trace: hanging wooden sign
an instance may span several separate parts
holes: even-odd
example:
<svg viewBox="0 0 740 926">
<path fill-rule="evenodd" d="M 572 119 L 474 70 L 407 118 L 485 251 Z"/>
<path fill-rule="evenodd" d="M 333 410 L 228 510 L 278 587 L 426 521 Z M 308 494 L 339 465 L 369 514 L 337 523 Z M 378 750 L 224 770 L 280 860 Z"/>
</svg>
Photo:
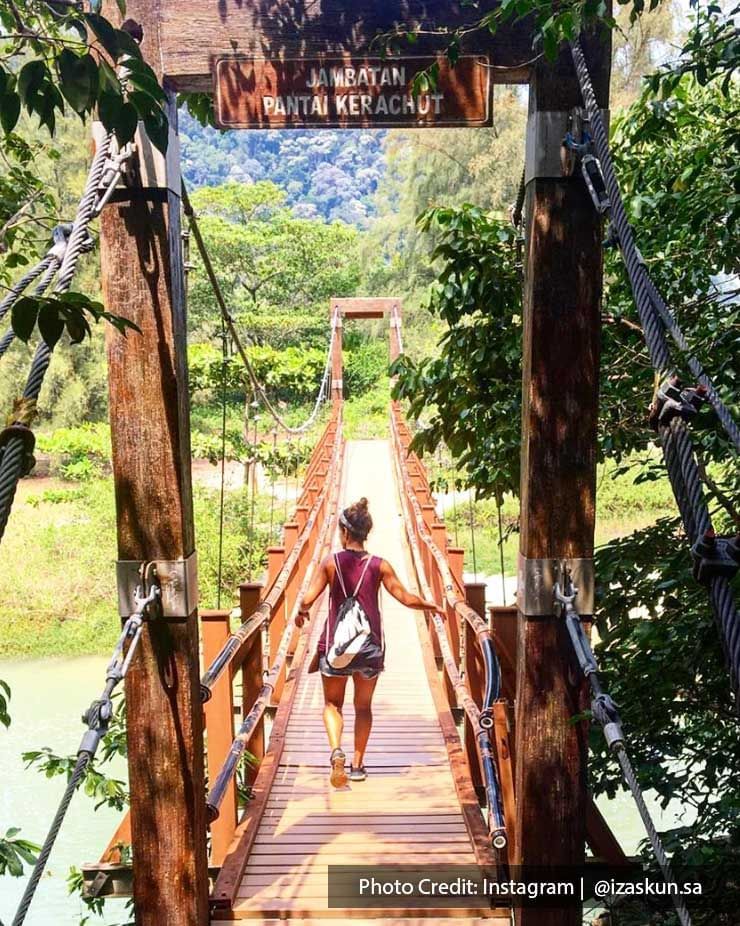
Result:
<svg viewBox="0 0 740 926">
<path fill-rule="evenodd" d="M 234 56 L 218 59 L 215 70 L 215 123 L 222 128 L 260 129 L 275 128 L 374 128 L 393 127 L 420 128 L 491 125 L 491 89 L 486 59 L 479 56 L 462 56 L 453 68 L 445 58 L 409 57 L 385 59 L 368 57 L 302 58 L 280 60 Z M 436 62 L 438 66 L 437 77 L 421 92 L 413 93 L 414 79 Z"/>
</svg>

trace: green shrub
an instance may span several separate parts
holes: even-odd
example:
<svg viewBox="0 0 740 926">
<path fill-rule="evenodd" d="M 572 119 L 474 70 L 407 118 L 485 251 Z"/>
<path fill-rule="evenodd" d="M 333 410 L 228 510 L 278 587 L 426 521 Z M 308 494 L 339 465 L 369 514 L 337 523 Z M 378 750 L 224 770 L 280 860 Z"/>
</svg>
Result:
<svg viewBox="0 0 740 926">
<path fill-rule="evenodd" d="M 37 439 L 37 448 L 51 457 L 51 473 L 70 480 L 85 481 L 100 475 L 109 464 L 111 455 L 110 429 L 107 423 L 95 423 L 66 428 L 59 428 L 49 434 L 40 434 Z"/>
<path fill-rule="evenodd" d="M 388 370 L 389 362 L 388 348 L 386 343 L 375 341 L 366 341 L 355 348 L 344 353 L 344 366 L 343 377 L 345 398 L 361 397 L 385 378 Z"/>
</svg>

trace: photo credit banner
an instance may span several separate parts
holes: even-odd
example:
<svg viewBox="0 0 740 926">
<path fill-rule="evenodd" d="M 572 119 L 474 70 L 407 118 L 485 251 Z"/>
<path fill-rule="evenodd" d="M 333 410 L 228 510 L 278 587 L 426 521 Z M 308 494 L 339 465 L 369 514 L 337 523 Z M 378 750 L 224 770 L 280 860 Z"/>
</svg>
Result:
<svg viewBox="0 0 740 926">
<path fill-rule="evenodd" d="M 492 125 L 491 85 L 486 57 L 462 56 L 453 68 L 447 59 L 430 57 L 376 58 L 299 58 L 279 60 L 232 56 L 218 59 L 215 70 L 215 117 L 217 126 L 226 129 L 309 128 L 377 128 L 392 127 L 425 128 Z M 437 62 L 438 76 L 433 86 L 415 96 L 412 89 L 416 76 Z"/>
</svg>

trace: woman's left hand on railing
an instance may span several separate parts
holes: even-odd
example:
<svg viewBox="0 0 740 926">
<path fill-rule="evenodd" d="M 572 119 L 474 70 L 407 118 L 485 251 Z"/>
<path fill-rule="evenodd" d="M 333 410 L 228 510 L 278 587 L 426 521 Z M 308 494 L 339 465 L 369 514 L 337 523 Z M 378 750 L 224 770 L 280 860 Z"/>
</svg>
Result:
<svg viewBox="0 0 740 926">
<path fill-rule="evenodd" d="M 303 627 L 304 623 L 310 621 L 310 613 L 308 609 L 300 609 L 295 618 L 295 625 L 299 628 Z"/>
</svg>

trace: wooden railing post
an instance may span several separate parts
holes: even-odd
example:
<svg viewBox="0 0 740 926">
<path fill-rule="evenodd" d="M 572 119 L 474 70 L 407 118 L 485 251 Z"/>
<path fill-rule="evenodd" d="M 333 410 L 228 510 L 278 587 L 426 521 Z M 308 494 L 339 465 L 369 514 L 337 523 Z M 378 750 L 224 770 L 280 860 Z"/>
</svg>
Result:
<svg viewBox="0 0 740 926">
<path fill-rule="evenodd" d="M 513 706 L 516 690 L 516 671 L 518 642 L 517 611 L 516 607 L 502 606 L 493 606 L 489 609 L 490 625 L 501 668 L 502 682 L 502 697 Z"/>
<path fill-rule="evenodd" d="M 205 704 L 207 763 L 209 780 L 214 781 L 232 744 L 234 732 L 233 721 L 234 706 L 231 673 L 226 671 L 212 688 L 210 700 Z M 211 839 L 211 864 L 220 867 L 233 835 L 237 820 L 237 807 L 236 786 L 233 780 L 229 786 L 220 808 L 220 816 L 210 825 Z M 230 634 L 229 610 L 201 610 L 200 615 L 204 665 L 209 666 Z"/>
<path fill-rule="evenodd" d="M 265 661 L 266 656 L 268 664 L 270 654 L 263 651 L 263 633 L 255 632 L 247 655 L 242 665 L 242 717 L 246 716 L 253 705 L 263 685 Z M 254 731 L 247 747 L 248 751 L 257 762 L 250 766 L 245 775 L 245 781 L 250 785 L 256 776 L 257 768 L 265 753 L 264 719 L 261 719 Z M 264 587 L 261 582 L 240 584 L 240 602 L 243 620 L 254 613 L 260 602 Z"/>
</svg>

